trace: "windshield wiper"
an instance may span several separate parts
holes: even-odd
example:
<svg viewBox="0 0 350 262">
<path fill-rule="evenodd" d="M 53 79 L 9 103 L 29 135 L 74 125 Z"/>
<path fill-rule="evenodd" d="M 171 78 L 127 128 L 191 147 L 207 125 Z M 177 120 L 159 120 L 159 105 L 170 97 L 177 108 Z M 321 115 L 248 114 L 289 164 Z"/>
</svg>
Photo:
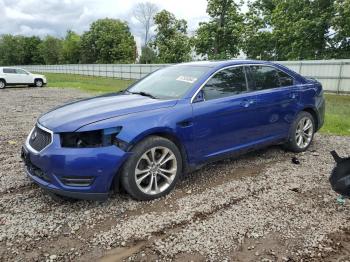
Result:
<svg viewBox="0 0 350 262">
<path fill-rule="evenodd" d="M 145 96 L 149 97 L 153 99 L 157 99 L 158 98 L 149 93 L 143 91 L 137 92 L 133 92 L 127 91 L 128 93 L 142 95 L 140 96 Z"/>
</svg>

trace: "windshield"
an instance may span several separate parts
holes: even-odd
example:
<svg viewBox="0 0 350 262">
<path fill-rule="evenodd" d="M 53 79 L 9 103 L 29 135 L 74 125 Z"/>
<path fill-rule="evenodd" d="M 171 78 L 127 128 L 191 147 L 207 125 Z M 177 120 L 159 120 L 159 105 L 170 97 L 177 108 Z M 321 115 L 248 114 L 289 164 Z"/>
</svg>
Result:
<svg viewBox="0 0 350 262">
<path fill-rule="evenodd" d="M 177 66 L 172 66 L 161 69 L 151 74 L 145 78 L 138 82 L 128 89 L 128 92 L 133 93 L 138 93 L 147 94 L 152 96 L 156 98 L 165 99 L 172 99 L 181 98 L 187 91 L 191 89 L 194 85 L 205 73 L 209 71 L 210 67 L 197 66 L 179 65 Z"/>
</svg>

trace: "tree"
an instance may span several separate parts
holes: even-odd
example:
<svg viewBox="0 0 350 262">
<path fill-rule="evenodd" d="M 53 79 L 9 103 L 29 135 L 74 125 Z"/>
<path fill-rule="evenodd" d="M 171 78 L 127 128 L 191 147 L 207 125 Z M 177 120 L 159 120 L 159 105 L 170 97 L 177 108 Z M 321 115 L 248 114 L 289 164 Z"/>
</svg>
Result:
<svg viewBox="0 0 350 262">
<path fill-rule="evenodd" d="M 157 55 L 152 48 L 151 48 L 147 46 L 143 46 L 141 50 L 141 54 L 139 62 L 141 64 L 148 64 L 157 63 Z"/>
<path fill-rule="evenodd" d="M 332 22 L 333 30 L 335 31 L 334 36 L 331 41 L 332 43 L 332 58 L 350 58 L 350 0 L 335 0 L 335 14 Z"/>
<path fill-rule="evenodd" d="M 118 19 L 114 19 L 104 18 L 91 23 L 90 30 L 84 33 L 81 40 L 81 58 L 83 63 L 134 63 L 136 58 L 136 44 L 134 38 L 131 34 L 128 26 L 126 22 L 123 22 Z"/>
<path fill-rule="evenodd" d="M 165 10 L 163 10 L 155 15 L 156 35 L 154 40 L 150 45 L 156 49 L 159 61 L 163 63 L 177 63 L 186 61 L 190 60 L 190 53 L 191 49 L 190 40 L 187 34 L 187 23 L 184 19 L 179 20 L 171 13 Z"/>
<path fill-rule="evenodd" d="M 45 64 L 58 64 L 59 62 L 60 54 L 62 46 L 62 40 L 58 38 L 51 36 L 47 36 L 38 47 L 40 54 L 44 60 Z"/>
<path fill-rule="evenodd" d="M 23 65 L 42 64 L 44 63 L 43 57 L 40 54 L 39 50 L 39 46 L 42 42 L 42 40 L 37 36 L 32 36 L 30 37 L 23 37 L 23 49 L 25 50 L 23 60 Z"/>
<path fill-rule="evenodd" d="M 257 59 L 268 60 L 272 60 L 275 56 L 275 42 L 273 38 L 272 29 L 267 27 L 265 19 L 263 13 L 271 9 L 264 9 L 253 2 L 253 4 L 249 2 L 249 11 L 245 14 L 244 19 L 244 29 L 242 33 L 242 40 L 240 45 L 245 54 L 250 58 Z"/>
<path fill-rule="evenodd" d="M 5 34 L 7 35 L 2 35 L 0 41 L 0 57 L 1 65 L 19 65 L 24 64 L 24 58 L 25 52 L 23 44 L 24 42 L 23 37 L 19 36 L 11 36 L 13 35 Z"/>
<path fill-rule="evenodd" d="M 136 19 L 141 23 L 144 28 L 144 34 L 145 36 L 143 45 L 145 46 L 148 44 L 149 40 L 149 36 L 150 28 L 154 25 L 154 21 L 153 19 L 155 15 L 158 11 L 158 7 L 154 4 L 149 2 L 145 2 L 143 3 L 139 3 L 134 7 L 133 14 Z"/>
<path fill-rule="evenodd" d="M 265 59 L 285 60 L 304 59 L 320 59 L 328 57 L 328 52 L 330 39 L 329 34 L 331 27 L 330 22 L 334 14 L 333 9 L 334 5 L 332 0 L 316 0 L 312 1 L 308 0 L 291 0 L 287 1 L 283 0 L 257 0 L 249 4 L 249 11 L 246 16 L 245 23 L 244 39 L 242 48 L 250 57 L 255 58 L 259 56 Z"/>
<path fill-rule="evenodd" d="M 208 55 L 208 59 L 227 59 L 232 58 L 239 54 L 239 46 L 242 29 L 242 15 L 238 13 L 238 5 L 232 0 L 208 0 L 207 12 L 210 17 L 210 22 L 201 22 L 196 32 L 194 40 L 196 51 L 203 55 Z"/>
<path fill-rule="evenodd" d="M 38 47 L 41 42 L 40 38 L 35 36 L 29 37 L 22 36 L 18 35 L 17 36 L 9 35 L 2 35 L 0 39 L 0 65 L 17 65 L 38 64 L 42 64 L 43 62 L 42 58 L 38 51 Z"/>
<path fill-rule="evenodd" d="M 79 35 L 74 32 L 69 30 L 70 31 L 67 31 L 65 39 L 62 42 L 62 47 L 60 55 L 60 62 L 66 64 L 76 64 L 80 62 L 80 44 L 81 39 Z"/>
</svg>

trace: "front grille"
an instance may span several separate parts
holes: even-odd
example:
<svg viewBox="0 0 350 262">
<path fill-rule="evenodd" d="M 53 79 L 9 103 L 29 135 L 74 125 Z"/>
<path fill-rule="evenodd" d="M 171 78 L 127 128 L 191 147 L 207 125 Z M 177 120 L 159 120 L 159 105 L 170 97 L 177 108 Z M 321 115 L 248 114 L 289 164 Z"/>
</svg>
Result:
<svg viewBox="0 0 350 262">
<path fill-rule="evenodd" d="M 31 134 L 29 138 L 29 145 L 34 149 L 37 151 L 41 151 L 42 150 L 51 143 L 52 139 L 52 137 L 50 133 L 42 129 L 36 125 Z"/>
</svg>

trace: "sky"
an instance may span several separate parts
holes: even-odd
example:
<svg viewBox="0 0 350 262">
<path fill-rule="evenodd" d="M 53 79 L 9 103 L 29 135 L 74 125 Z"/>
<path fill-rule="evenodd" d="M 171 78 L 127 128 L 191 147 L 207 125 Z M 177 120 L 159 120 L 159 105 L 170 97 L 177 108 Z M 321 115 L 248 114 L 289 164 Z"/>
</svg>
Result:
<svg viewBox="0 0 350 262">
<path fill-rule="evenodd" d="M 28 36 L 35 35 L 42 37 L 49 35 L 64 37 L 66 30 L 72 30 L 78 33 L 81 33 L 89 29 L 90 23 L 100 18 L 117 18 L 127 21 L 139 47 L 142 40 L 142 28 L 138 22 L 132 17 L 132 10 L 136 3 L 146 1 L 154 3 L 159 6 L 159 9 L 165 9 L 175 14 L 177 18 L 187 19 L 190 33 L 196 29 L 199 21 L 205 21 L 209 19 L 206 13 L 207 0 L 0 0 L 0 34 L 19 34 Z"/>
</svg>

